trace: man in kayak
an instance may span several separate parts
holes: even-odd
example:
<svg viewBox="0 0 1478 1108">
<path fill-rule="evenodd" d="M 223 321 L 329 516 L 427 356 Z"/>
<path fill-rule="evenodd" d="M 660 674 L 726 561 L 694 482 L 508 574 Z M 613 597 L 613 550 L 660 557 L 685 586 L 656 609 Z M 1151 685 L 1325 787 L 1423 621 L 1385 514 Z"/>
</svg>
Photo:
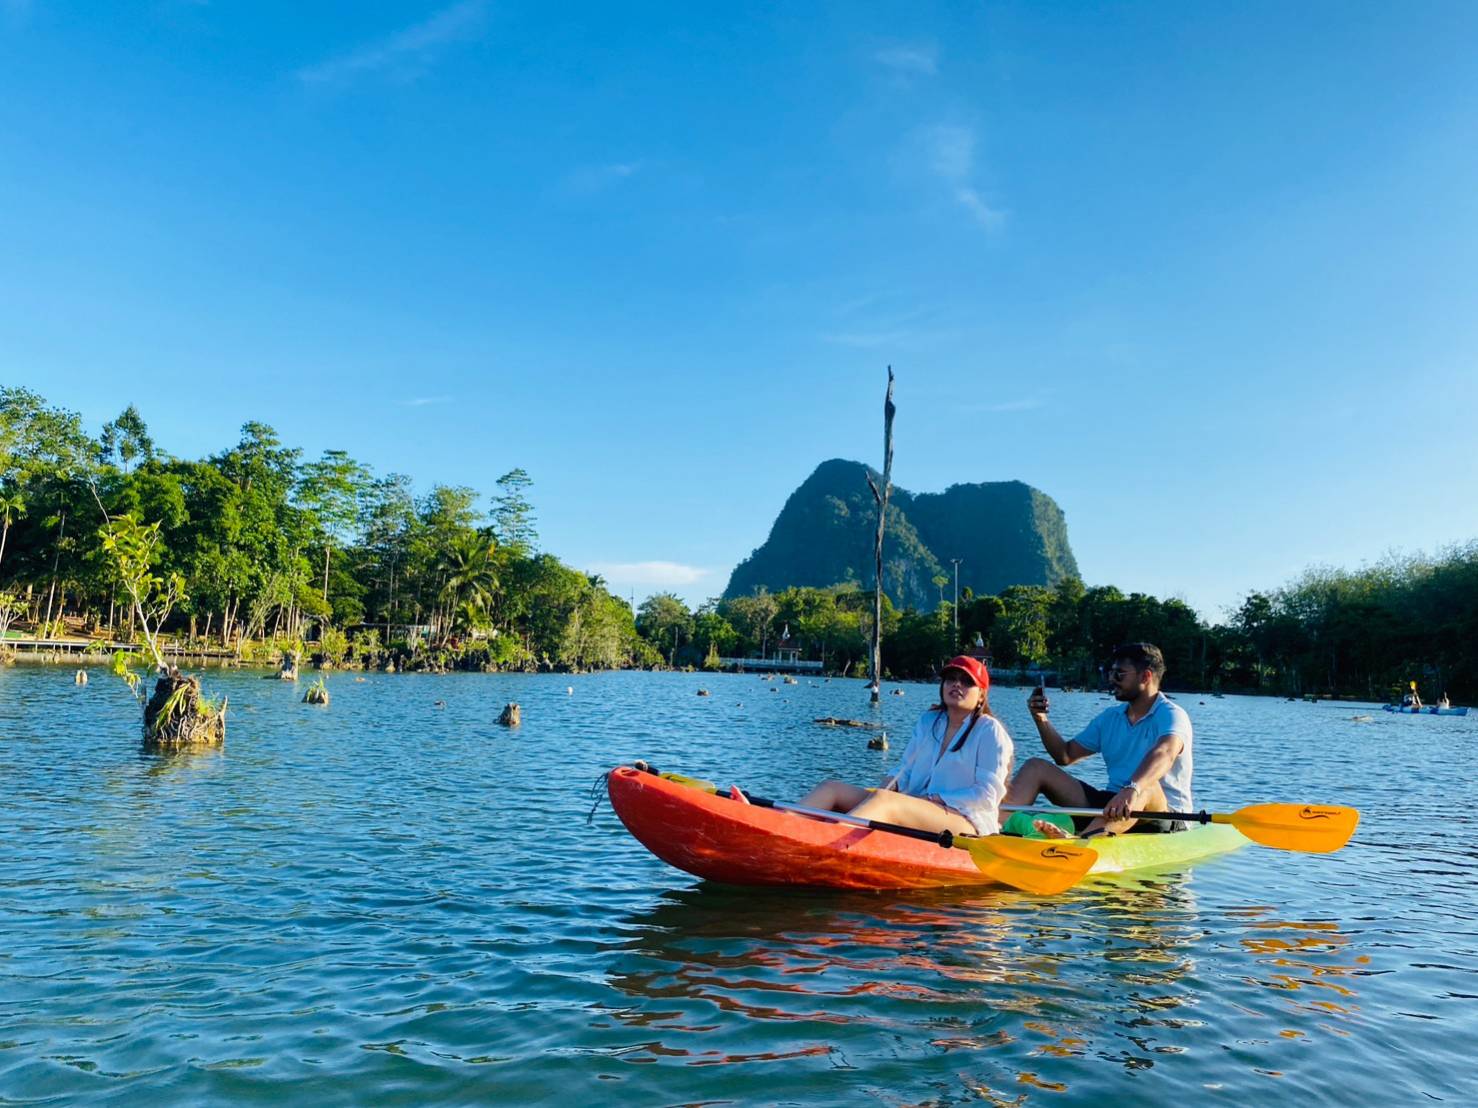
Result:
<svg viewBox="0 0 1478 1108">
<path fill-rule="evenodd" d="M 1013 744 L 1004 726 L 991 713 L 988 696 L 990 677 L 986 666 L 974 657 L 958 656 L 945 663 L 941 673 L 938 703 L 920 717 L 897 769 L 880 789 L 869 789 L 836 779 L 824 781 L 799 802 L 803 805 L 935 832 L 947 830 L 957 834 L 986 835 L 999 831 L 998 815 L 1013 759 Z"/>
<path fill-rule="evenodd" d="M 1192 811 L 1192 729 L 1187 713 L 1159 692 L 1166 665 L 1161 651 L 1150 643 L 1130 643 L 1115 649 L 1108 677 L 1117 705 L 1104 710 L 1072 740 L 1065 740 L 1049 719 L 1049 702 L 1042 688 L 1034 691 L 1027 704 L 1050 761 L 1036 757 L 1023 764 L 1007 790 L 1006 804 L 1031 805 L 1040 794 L 1057 806 L 1101 808 L 1103 813 L 1088 824 L 1083 834 L 1185 830 L 1181 821 L 1136 820 L 1128 815 L 1133 811 Z M 1100 753 L 1108 771 L 1108 789 L 1101 789 L 1071 775 L 1063 768 Z M 1037 830 L 1049 835 L 1066 833 L 1045 821 L 1037 821 Z"/>
</svg>

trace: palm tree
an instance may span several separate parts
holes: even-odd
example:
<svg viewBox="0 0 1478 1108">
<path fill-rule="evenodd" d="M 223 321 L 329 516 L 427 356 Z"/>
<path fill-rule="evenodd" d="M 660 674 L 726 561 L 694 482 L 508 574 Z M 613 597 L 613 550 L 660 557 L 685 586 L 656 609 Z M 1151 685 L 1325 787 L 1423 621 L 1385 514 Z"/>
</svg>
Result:
<svg viewBox="0 0 1478 1108">
<path fill-rule="evenodd" d="M 26 505 L 20 493 L 16 492 L 9 495 L 0 492 L 0 521 L 3 521 L 3 529 L 0 529 L 0 563 L 3 563 L 5 544 L 13 517 L 23 517 L 26 513 Z"/>
<path fill-rule="evenodd" d="M 499 587 L 496 545 L 484 535 L 471 532 L 455 536 L 438 556 L 437 568 L 443 578 L 441 597 L 445 605 L 445 630 L 449 632 L 455 615 L 465 622 L 470 622 L 473 613 L 486 614 Z"/>
</svg>

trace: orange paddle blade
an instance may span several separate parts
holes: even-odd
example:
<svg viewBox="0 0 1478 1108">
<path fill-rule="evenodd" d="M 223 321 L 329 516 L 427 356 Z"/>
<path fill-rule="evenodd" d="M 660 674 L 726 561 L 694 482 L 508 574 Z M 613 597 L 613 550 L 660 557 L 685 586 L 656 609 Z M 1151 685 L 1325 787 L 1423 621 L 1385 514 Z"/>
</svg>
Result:
<svg viewBox="0 0 1478 1108">
<path fill-rule="evenodd" d="M 1260 844 L 1286 850 L 1321 853 L 1336 852 L 1349 841 L 1359 823 L 1359 812 L 1352 808 L 1338 806 L 1270 803 L 1247 806 L 1229 814 L 1218 814 L 1212 817 L 1214 822 L 1231 824 L 1249 839 Z"/>
<path fill-rule="evenodd" d="M 1097 858 L 1097 852 L 1076 842 L 1061 840 L 1038 840 L 999 835 L 981 837 L 956 836 L 954 845 L 968 851 L 981 872 L 1002 883 L 1037 895 L 1052 895 L 1063 891 L 1075 884 L 1090 870 Z"/>
</svg>

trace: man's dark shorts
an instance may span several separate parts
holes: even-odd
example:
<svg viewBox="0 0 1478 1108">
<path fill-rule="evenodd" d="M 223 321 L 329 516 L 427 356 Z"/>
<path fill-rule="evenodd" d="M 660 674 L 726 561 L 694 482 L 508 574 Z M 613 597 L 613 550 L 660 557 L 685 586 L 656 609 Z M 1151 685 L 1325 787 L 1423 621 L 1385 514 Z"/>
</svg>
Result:
<svg viewBox="0 0 1478 1108">
<path fill-rule="evenodd" d="M 1166 833 L 1184 831 L 1189 828 L 1184 821 L 1172 821 L 1148 819 L 1140 819 L 1127 833 Z M 1085 807 L 1101 809 L 1111 801 L 1116 793 L 1096 787 L 1079 779 L 1075 778 L 1085 794 Z M 1092 817 L 1073 816 L 1076 829 L 1080 832 L 1088 826 Z"/>
</svg>

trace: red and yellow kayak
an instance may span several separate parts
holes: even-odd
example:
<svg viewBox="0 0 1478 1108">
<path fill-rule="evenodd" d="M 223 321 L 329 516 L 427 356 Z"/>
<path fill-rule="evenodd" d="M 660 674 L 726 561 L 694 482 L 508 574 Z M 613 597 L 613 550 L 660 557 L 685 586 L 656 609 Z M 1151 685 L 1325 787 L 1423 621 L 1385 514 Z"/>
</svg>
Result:
<svg viewBox="0 0 1478 1108">
<path fill-rule="evenodd" d="M 612 807 L 633 836 L 662 861 L 699 877 L 728 884 L 865 889 L 899 889 L 996 884 L 977 868 L 969 853 L 887 832 L 826 821 L 741 801 L 631 767 L 619 767 L 608 775 L 607 785 Z M 1090 873 L 1103 874 L 1175 864 L 1241 847 L 1249 841 L 1232 826 L 1213 824 L 1173 834 L 1141 834 L 1091 840 L 1099 856 Z"/>
</svg>

